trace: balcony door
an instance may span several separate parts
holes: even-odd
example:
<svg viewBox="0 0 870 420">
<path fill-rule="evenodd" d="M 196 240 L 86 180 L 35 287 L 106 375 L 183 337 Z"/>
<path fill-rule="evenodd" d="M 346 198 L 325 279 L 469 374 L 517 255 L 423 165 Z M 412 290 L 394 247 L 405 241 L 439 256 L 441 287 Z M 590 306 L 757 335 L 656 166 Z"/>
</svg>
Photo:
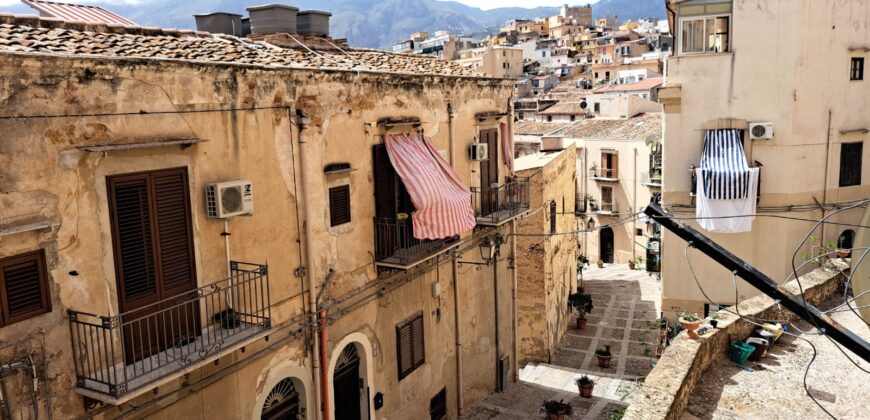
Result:
<svg viewBox="0 0 870 420">
<path fill-rule="evenodd" d="M 487 129 L 480 131 L 480 142 L 488 145 L 488 159 L 480 162 L 481 190 L 481 214 L 485 216 L 490 215 L 497 212 L 498 204 L 498 147 L 498 129 Z"/>
<path fill-rule="evenodd" d="M 599 230 L 599 258 L 605 263 L 614 263 L 614 233 L 611 227 L 605 227 Z"/>
<path fill-rule="evenodd" d="M 411 216 L 415 209 L 409 194 L 400 178 L 392 165 L 385 144 L 377 144 L 372 148 L 375 203 L 376 226 L 375 231 L 375 248 L 378 254 L 387 256 L 396 251 L 413 245 L 413 235 L 406 229 L 412 229 Z"/>
<path fill-rule="evenodd" d="M 126 363 L 131 364 L 172 346 L 183 345 L 200 334 L 198 306 L 185 303 L 185 293 L 195 289 L 196 285 L 188 180 L 186 167 L 166 170 L 120 175 L 107 178 L 108 196 L 120 313 L 124 314 L 121 331 L 123 337 Z M 178 295 L 178 300 L 163 301 Z"/>
</svg>

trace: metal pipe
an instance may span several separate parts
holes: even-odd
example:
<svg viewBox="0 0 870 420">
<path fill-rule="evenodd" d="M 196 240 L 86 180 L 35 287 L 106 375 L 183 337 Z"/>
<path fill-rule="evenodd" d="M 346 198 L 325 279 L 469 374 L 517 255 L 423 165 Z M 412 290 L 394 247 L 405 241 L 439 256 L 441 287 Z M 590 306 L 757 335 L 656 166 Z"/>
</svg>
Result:
<svg viewBox="0 0 870 420">
<path fill-rule="evenodd" d="M 224 230 L 221 235 L 224 237 L 225 246 L 226 264 L 228 284 L 227 293 L 227 306 L 229 309 L 233 308 L 233 278 L 231 266 L 231 257 L 229 236 L 231 235 L 229 232 L 229 218 L 224 218 Z"/>
<path fill-rule="evenodd" d="M 463 414 L 463 395 L 462 366 L 461 316 L 460 295 L 460 289 L 458 281 L 458 264 L 455 253 L 452 259 L 452 277 L 454 292 L 454 307 L 455 329 L 456 361 L 456 375 L 457 415 L 460 416 Z"/>
<path fill-rule="evenodd" d="M 302 206 L 305 217 L 304 225 L 305 235 L 306 261 L 305 277 L 307 276 L 309 292 L 309 314 L 311 327 L 318 325 L 318 316 L 316 296 L 316 287 L 314 255 L 312 251 L 313 239 L 311 225 L 312 224 L 310 194 L 311 187 L 308 183 L 307 168 L 311 161 L 306 155 L 306 142 L 303 141 L 302 134 L 305 127 L 303 122 L 304 114 L 297 108 L 297 135 L 300 151 L 300 175 L 302 187 Z M 312 378 L 316 392 L 314 393 L 315 405 L 320 407 L 318 419 L 328 419 L 328 406 L 322 403 L 326 400 L 325 390 L 326 386 L 321 384 L 323 373 L 318 374 L 318 370 L 322 370 L 321 361 L 321 336 L 319 340 L 312 340 Z M 317 395 L 319 390 L 322 395 Z"/>
<path fill-rule="evenodd" d="M 451 104 L 449 102 L 447 105 L 448 127 L 448 136 L 449 158 L 449 162 L 452 168 L 455 163 L 455 157 L 454 142 L 453 125 L 454 111 Z"/>
<path fill-rule="evenodd" d="M 513 378 L 514 382 L 518 382 L 518 337 L 517 333 L 518 329 L 518 311 L 517 292 L 518 280 L 516 254 L 517 256 L 516 246 L 517 242 L 517 219 L 511 220 L 511 251 L 513 268 L 512 269 L 512 331 L 513 347 L 512 351 L 513 355 Z"/>
<path fill-rule="evenodd" d="M 320 312 L 319 345 L 321 365 L 320 373 L 320 377 L 323 412 L 322 418 L 325 420 L 329 420 L 331 414 L 329 408 L 328 375 L 326 367 L 327 361 L 327 311 L 321 308 Z"/>
<path fill-rule="evenodd" d="M 499 370 L 500 348 L 499 311 L 498 263 L 498 259 L 500 252 L 500 246 L 498 242 L 496 242 L 494 255 L 492 263 L 493 265 L 494 311 L 495 317 L 494 321 L 495 333 L 495 358 L 496 388 L 496 392 L 499 392 L 498 385 L 498 378 L 500 374 Z"/>
<path fill-rule="evenodd" d="M 638 151 L 635 146 L 633 157 L 633 178 L 632 207 L 629 213 L 636 212 L 637 206 L 637 190 L 638 178 L 637 165 Z M 630 235 L 632 247 L 632 261 L 636 261 L 637 257 L 637 246 L 636 241 L 634 238 L 636 234 L 636 225 L 637 217 L 632 217 L 632 231 Z"/>
<path fill-rule="evenodd" d="M 824 176 L 823 194 L 821 212 L 821 219 L 825 219 L 827 212 L 823 206 L 827 204 L 827 196 L 829 176 L 829 158 L 831 146 L 831 132 L 832 112 L 829 108 L 828 112 L 827 133 Z M 826 231 L 826 224 L 823 223 L 820 228 L 821 242 L 824 244 Z"/>
</svg>

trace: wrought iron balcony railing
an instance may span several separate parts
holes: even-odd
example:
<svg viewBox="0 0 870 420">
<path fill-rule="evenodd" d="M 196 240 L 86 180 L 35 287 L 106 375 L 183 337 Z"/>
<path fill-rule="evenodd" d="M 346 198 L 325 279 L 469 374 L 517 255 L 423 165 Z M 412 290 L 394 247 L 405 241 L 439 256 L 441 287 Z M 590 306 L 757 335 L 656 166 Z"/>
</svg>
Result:
<svg viewBox="0 0 870 420">
<path fill-rule="evenodd" d="M 616 168 L 590 168 L 590 178 L 601 181 L 618 181 L 618 172 Z"/>
<path fill-rule="evenodd" d="M 614 200 L 613 202 L 601 202 L 596 212 L 597 214 L 602 215 L 611 215 L 619 213 L 619 203 Z"/>
<path fill-rule="evenodd" d="M 267 266 L 231 261 L 231 277 L 118 315 L 111 316 L 68 310 L 77 384 L 80 393 L 96 399 L 118 405 L 168 380 L 176 378 L 191 369 L 214 360 L 264 336 L 271 327 L 270 298 Z"/>
<path fill-rule="evenodd" d="M 581 193 L 576 195 L 575 204 L 575 215 L 581 215 L 586 214 L 590 209 L 594 211 L 594 202 L 589 202 L 592 196 L 588 194 L 583 194 Z"/>
<path fill-rule="evenodd" d="M 375 257 L 377 265 L 394 268 L 407 269 L 432 257 L 451 246 L 456 238 L 450 238 L 434 240 L 423 240 L 415 238 L 413 234 L 413 224 L 410 218 L 403 219 L 389 218 L 374 218 L 375 250 Z"/>
<path fill-rule="evenodd" d="M 472 199 L 472 205 L 475 210 L 475 216 L 479 225 L 494 226 L 499 226 L 509 221 L 524 212 L 529 210 L 529 183 L 527 178 L 521 178 L 499 185 L 482 188 L 471 187 Z"/>
</svg>

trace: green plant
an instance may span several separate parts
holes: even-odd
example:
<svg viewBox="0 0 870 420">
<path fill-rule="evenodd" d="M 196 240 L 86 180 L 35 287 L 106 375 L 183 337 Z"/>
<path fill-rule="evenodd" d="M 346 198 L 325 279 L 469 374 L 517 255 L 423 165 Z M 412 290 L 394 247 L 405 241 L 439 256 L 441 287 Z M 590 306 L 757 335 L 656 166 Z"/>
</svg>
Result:
<svg viewBox="0 0 870 420">
<path fill-rule="evenodd" d="M 621 407 L 621 408 L 614 410 L 609 418 L 611 420 L 619 420 L 623 419 L 624 416 L 627 409 L 627 407 Z"/>
<path fill-rule="evenodd" d="M 555 414 L 559 415 L 561 414 L 569 416 L 573 414 L 573 408 L 570 404 L 564 403 L 564 400 L 547 400 L 542 403 L 542 410 L 549 414 Z"/>
<path fill-rule="evenodd" d="M 612 356 L 611 346 L 609 345 L 604 345 L 604 347 L 596 350 L 595 353 L 598 357 L 599 356 L 605 357 Z"/>
<path fill-rule="evenodd" d="M 575 379 L 575 383 L 579 386 L 583 386 L 593 384 L 595 383 L 586 375 L 582 375 L 581 377 Z"/>
<path fill-rule="evenodd" d="M 694 313 L 682 312 L 680 316 L 680 317 L 682 321 L 691 322 L 695 322 L 700 320 L 700 319 L 697 313 Z"/>
<path fill-rule="evenodd" d="M 645 357 L 649 357 L 652 353 L 652 350 L 648 344 L 644 343 L 643 345 L 644 347 L 643 354 Z"/>
<path fill-rule="evenodd" d="M 579 312 L 580 319 L 585 319 L 585 314 L 591 312 L 593 305 L 592 301 L 591 294 L 579 293 L 573 293 L 569 295 L 568 300 L 569 305 L 575 309 Z"/>
<path fill-rule="evenodd" d="M 719 317 L 719 313 L 717 312 L 713 312 L 708 315 L 709 320 L 710 319 L 713 320 L 717 320 Z"/>
<path fill-rule="evenodd" d="M 824 265 L 830 258 L 828 256 L 830 253 L 835 252 L 838 246 L 838 243 L 834 241 L 828 241 L 824 242 L 820 240 L 819 236 L 815 235 L 811 235 L 808 239 L 809 247 L 809 251 L 801 254 L 801 258 L 803 262 L 808 263 L 812 262 L 820 266 Z"/>
<path fill-rule="evenodd" d="M 683 329 L 681 325 L 677 323 L 671 328 L 668 334 L 669 338 L 669 340 L 673 340 Z"/>
</svg>

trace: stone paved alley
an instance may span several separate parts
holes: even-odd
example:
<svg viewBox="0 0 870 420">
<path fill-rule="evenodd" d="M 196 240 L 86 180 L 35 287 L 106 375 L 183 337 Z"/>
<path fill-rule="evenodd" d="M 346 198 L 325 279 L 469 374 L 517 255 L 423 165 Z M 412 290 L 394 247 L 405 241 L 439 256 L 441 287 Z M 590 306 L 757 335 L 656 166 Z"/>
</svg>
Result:
<svg viewBox="0 0 870 420">
<path fill-rule="evenodd" d="M 462 419 L 529 419 L 544 418 L 544 413 L 540 409 L 542 401 L 549 399 L 564 400 L 574 407 L 573 419 L 607 419 L 624 407 L 640 380 L 651 370 L 655 361 L 654 354 L 658 333 L 656 320 L 660 311 L 660 282 L 645 271 L 629 270 L 626 265 L 609 265 L 602 269 L 592 266 L 584 271 L 586 292 L 592 294 L 594 310 L 590 313 L 587 329 L 577 330 L 573 325 L 569 328 L 558 349 L 551 357 L 550 363 L 531 363 L 520 369 L 520 383 L 513 384 L 503 393 L 495 394 L 467 410 Z M 574 379 L 586 373 L 596 382 L 592 398 L 586 399 L 579 396 Z M 611 345 L 613 354 L 611 367 L 606 369 L 599 368 L 594 352 L 606 344 Z"/>
</svg>

